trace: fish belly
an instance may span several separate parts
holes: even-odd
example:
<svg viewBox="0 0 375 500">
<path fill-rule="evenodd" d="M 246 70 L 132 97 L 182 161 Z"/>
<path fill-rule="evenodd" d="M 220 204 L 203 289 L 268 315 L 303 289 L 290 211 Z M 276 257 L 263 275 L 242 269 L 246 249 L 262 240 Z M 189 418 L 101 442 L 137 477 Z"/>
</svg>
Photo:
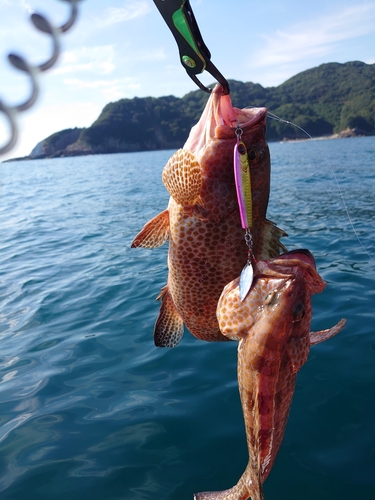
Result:
<svg viewBox="0 0 375 500">
<path fill-rule="evenodd" d="M 168 264 L 169 269 L 168 288 L 177 311 L 190 332 L 197 338 L 207 341 L 228 341 L 226 337 L 221 334 L 216 315 L 217 302 L 225 285 L 239 274 L 247 257 L 247 249 L 236 212 L 229 213 L 226 218 L 219 222 L 212 219 L 199 212 L 196 208 L 189 211 L 175 204 L 172 200 L 169 206 L 170 216 L 170 234 Z"/>
</svg>

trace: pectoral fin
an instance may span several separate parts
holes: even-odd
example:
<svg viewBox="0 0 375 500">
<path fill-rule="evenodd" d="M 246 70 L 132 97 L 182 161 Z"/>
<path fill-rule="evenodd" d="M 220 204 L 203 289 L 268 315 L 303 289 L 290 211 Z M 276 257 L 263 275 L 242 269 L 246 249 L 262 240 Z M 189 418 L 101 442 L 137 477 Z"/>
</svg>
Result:
<svg viewBox="0 0 375 500">
<path fill-rule="evenodd" d="M 281 237 L 289 236 L 283 230 L 276 226 L 276 224 L 269 220 L 265 220 L 265 221 L 262 233 L 262 239 L 260 252 L 258 256 L 258 260 L 267 260 L 273 258 L 277 256 L 282 252 L 286 252 L 287 251 L 286 247 L 280 242 Z"/>
<path fill-rule="evenodd" d="M 162 291 L 156 299 L 162 300 L 160 311 L 154 329 L 154 342 L 157 347 L 176 347 L 181 340 L 183 335 L 183 322 L 175 307 L 167 286 L 162 289 Z"/>
<path fill-rule="evenodd" d="M 344 327 L 346 323 L 346 319 L 342 318 L 336 325 L 329 329 L 319 331 L 315 332 L 310 332 L 309 337 L 310 335 L 310 344 L 312 345 L 320 343 L 332 337 L 341 331 Z"/>
<path fill-rule="evenodd" d="M 147 248 L 156 248 L 164 244 L 167 240 L 169 236 L 169 212 L 167 208 L 148 222 L 147 222 L 143 228 L 134 239 L 131 245 L 132 248 L 140 247 Z"/>
<path fill-rule="evenodd" d="M 185 149 L 181 149 L 175 152 L 166 165 L 163 170 L 162 177 L 163 182 L 169 193 L 176 202 L 183 206 L 196 204 L 202 188 L 202 177 L 200 165 L 193 153 Z"/>
</svg>

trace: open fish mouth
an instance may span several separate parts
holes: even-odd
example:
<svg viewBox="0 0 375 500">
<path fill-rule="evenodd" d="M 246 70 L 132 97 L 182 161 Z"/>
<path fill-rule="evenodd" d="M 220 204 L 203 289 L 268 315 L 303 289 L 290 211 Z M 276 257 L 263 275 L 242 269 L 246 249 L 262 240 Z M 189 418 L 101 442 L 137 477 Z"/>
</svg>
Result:
<svg viewBox="0 0 375 500">
<path fill-rule="evenodd" d="M 285 253 L 277 257 L 277 260 L 286 259 L 297 259 L 304 263 L 309 265 L 315 269 L 316 269 L 316 264 L 315 259 L 311 252 L 309 250 L 305 249 L 297 249 Z"/>
<path fill-rule="evenodd" d="M 237 113 L 237 121 L 241 128 L 246 129 L 256 127 L 258 123 L 262 122 L 266 119 L 267 115 L 267 108 L 263 107 L 258 108 L 249 108 L 242 110 L 234 108 L 239 111 Z"/>
<path fill-rule="evenodd" d="M 254 274 L 256 278 L 263 277 L 289 278 L 296 279 L 304 279 L 305 285 L 309 287 L 313 293 L 321 293 L 326 286 L 326 282 L 321 278 L 316 269 L 316 264 L 315 259 L 309 250 L 305 249 L 297 249 L 285 253 L 267 261 L 260 261 L 255 264 L 255 270 Z"/>
<path fill-rule="evenodd" d="M 297 249 L 282 254 L 270 260 L 257 262 L 255 266 L 255 274 L 267 276 L 277 269 L 290 269 L 294 268 L 311 269 L 311 272 L 316 273 L 316 263 L 314 257 L 310 251 L 306 249 Z"/>
<path fill-rule="evenodd" d="M 238 125 L 245 130 L 248 129 L 252 129 L 266 120 L 267 114 L 267 108 L 263 107 L 252 107 L 241 109 L 232 106 L 230 95 L 223 95 L 221 85 L 218 83 L 212 92 L 212 116 L 217 127 L 228 127 L 231 129 L 235 129 Z"/>
</svg>

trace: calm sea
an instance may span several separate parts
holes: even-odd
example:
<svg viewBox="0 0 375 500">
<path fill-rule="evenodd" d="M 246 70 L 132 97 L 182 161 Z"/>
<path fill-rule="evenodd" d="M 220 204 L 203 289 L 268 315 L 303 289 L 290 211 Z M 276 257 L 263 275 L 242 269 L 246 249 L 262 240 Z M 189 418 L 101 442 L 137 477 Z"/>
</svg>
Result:
<svg viewBox="0 0 375 500">
<path fill-rule="evenodd" d="M 208 344 L 194 339 L 187 331 L 177 349 L 156 349 L 152 336 L 159 305 L 155 298 L 166 281 L 167 246 L 152 251 L 130 248 L 130 242 L 146 221 L 167 207 L 168 195 L 161 181 L 161 172 L 172 151 L 163 151 L 8 163 L 0 165 L 0 495 L 3 500 L 81 500 L 83 496 L 92 500 L 192 500 L 193 492 L 231 487 L 237 482 L 247 463 L 247 451 L 236 377 L 236 343 Z M 312 348 L 310 356 L 297 378 L 297 386 L 285 438 L 275 465 L 265 484 L 266 500 L 312 500 L 375 499 L 375 264 L 362 249 L 352 229 L 343 201 L 364 246 L 375 260 L 375 137 L 366 138 L 271 144 L 272 186 L 269 217 L 290 235 L 284 241 L 289 249 L 305 247 L 314 253 L 319 271 L 328 284 L 323 294 L 314 297 L 313 330 L 327 328 L 346 316 L 348 326 L 336 337 Z"/>
</svg>

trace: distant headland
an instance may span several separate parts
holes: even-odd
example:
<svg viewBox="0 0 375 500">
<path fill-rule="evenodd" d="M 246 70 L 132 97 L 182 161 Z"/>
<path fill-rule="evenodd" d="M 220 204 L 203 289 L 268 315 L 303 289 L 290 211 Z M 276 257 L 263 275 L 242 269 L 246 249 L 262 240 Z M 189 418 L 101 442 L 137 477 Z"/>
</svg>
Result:
<svg viewBox="0 0 375 500">
<path fill-rule="evenodd" d="M 375 65 L 356 61 L 343 64 L 337 63 L 327 63 L 300 73 L 276 87 L 264 88 L 259 84 L 229 80 L 233 105 L 240 108 L 248 106 L 265 106 L 272 113 L 303 128 L 314 137 L 328 136 L 339 137 L 348 137 L 362 135 L 375 135 Z M 198 90 L 189 93 L 181 98 L 172 96 L 123 99 L 107 104 L 96 121 L 88 128 L 78 128 L 63 130 L 53 134 L 36 145 L 28 157 L 6 160 L 36 159 L 95 154 L 174 149 L 182 148 L 192 126 L 198 121 L 208 97 L 206 93 Z M 269 120 L 267 126 L 267 140 L 273 141 L 307 139 L 305 135 L 300 129 L 276 120 Z"/>
</svg>

